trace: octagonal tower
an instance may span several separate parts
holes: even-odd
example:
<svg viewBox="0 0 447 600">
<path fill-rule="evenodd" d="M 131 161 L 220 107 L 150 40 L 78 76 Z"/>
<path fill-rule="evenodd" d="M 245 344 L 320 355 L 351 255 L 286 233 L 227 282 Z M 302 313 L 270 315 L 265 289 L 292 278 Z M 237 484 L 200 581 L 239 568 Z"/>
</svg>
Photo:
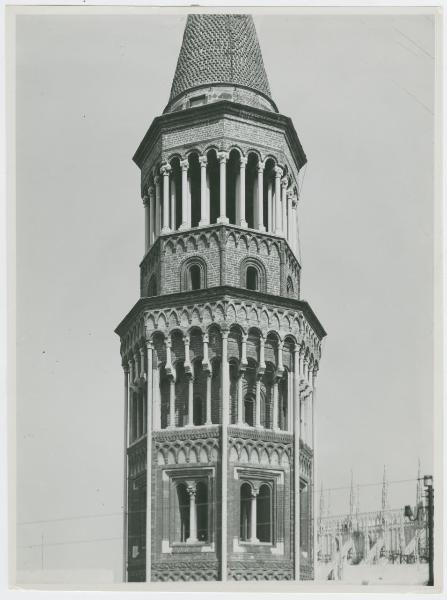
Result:
<svg viewBox="0 0 447 600">
<path fill-rule="evenodd" d="M 130 581 L 302 579 L 313 578 L 313 398 L 324 330 L 307 302 L 300 299 L 300 270 L 298 246 L 298 173 L 307 160 L 291 120 L 279 113 L 273 102 L 252 18 L 246 15 L 189 15 L 168 105 L 163 114 L 154 120 L 133 157 L 141 172 L 141 191 L 145 214 L 145 253 L 140 266 L 140 298 L 118 327 L 125 381 L 125 545 L 124 578 Z"/>
</svg>

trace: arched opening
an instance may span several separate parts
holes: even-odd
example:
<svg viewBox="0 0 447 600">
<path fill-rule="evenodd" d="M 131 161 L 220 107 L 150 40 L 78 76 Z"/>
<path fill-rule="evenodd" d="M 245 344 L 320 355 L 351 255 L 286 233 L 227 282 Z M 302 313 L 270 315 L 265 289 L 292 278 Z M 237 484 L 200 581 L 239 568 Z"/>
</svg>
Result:
<svg viewBox="0 0 447 600">
<path fill-rule="evenodd" d="M 209 196 L 210 216 L 210 223 L 216 223 L 219 216 L 220 210 L 220 174 L 216 151 L 213 149 L 207 153 L 207 188 Z"/>
<path fill-rule="evenodd" d="M 208 490 L 206 482 L 198 482 L 196 488 L 196 499 L 197 521 L 197 537 L 199 541 L 208 541 Z"/>
<path fill-rule="evenodd" d="M 182 195 L 181 174 L 180 159 L 176 156 L 171 162 L 170 193 L 170 226 L 172 230 L 177 230 L 182 222 Z"/>
<path fill-rule="evenodd" d="M 191 265 L 191 266 L 189 270 L 189 288 L 192 290 L 197 290 L 201 288 L 201 270 L 199 265 L 195 264 Z"/>
<path fill-rule="evenodd" d="M 273 232 L 275 228 L 274 199 L 274 194 L 275 190 L 274 181 L 275 176 L 274 171 L 275 164 L 272 158 L 269 158 L 266 162 L 264 170 L 263 185 L 264 185 L 263 196 L 263 204 L 264 208 L 263 213 L 265 226 L 267 231 Z"/>
<path fill-rule="evenodd" d="M 260 485 L 260 487 L 257 499 L 257 531 L 256 535 L 260 542 L 272 542 L 272 496 L 270 486 L 266 484 Z"/>
<path fill-rule="evenodd" d="M 160 374 L 160 393 L 161 399 L 160 408 L 160 412 L 161 428 L 167 428 L 169 424 L 169 414 L 170 392 L 170 382 L 163 368 Z"/>
<path fill-rule="evenodd" d="M 236 208 L 238 203 L 240 174 L 240 154 L 235 148 L 230 152 L 226 170 L 226 214 L 230 223 L 239 225 L 239 219 L 238 212 Z"/>
<path fill-rule="evenodd" d="M 246 288 L 250 290 L 258 290 L 259 288 L 259 274 L 257 269 L 253 266 L 249 266 L 247 267 L 246 276 Z"/>
<path fill-rule="evenodd" d="M 189 537 L 190 533 L 190 524 L 189 519 L 190 515 L 189 502 L 189 495 L 186 488 L 186 485 L 182 483 L 182 484 L 177 485 L 178 516 L 179 520 L 179 541 L 186 542 Z"/>
<path fill-rule="evenodd" d="M 244 399 L 244 423 L 250 426 L 254 427 L 254 416 L 255 400 L 252 394 L 247 394 Z"/>
<path fill-rule="evenodd" d="M 278 384 L 279 398 L 279 428 L 283 430 L 287 430 L 288 420 L 288 372 L 286 371 L 284 376 Z"/>
<path fill-rule="evenodd" d="M 250 526 L 251 508 L 251 486 L 247 483 L 243 483 L 240 489 L 240 541 L 248 541 L 251 536 Z"/>
<path fill-rule="evenodd" d="M 255 227 L 257 199 L 257 170 L 258 158 L 256 154 L 250 153 L 247 161 L 245 179 L 245 207 L 246 215 L 245 217 L 249 228 L 253 228 Z"/>
<path fill-rule="evenodd" d="M 189 190 L 191 201 L 191 227 L 198 227 L 201 216 L 201 179 L 199 159 L 197 154 L 194 153 L 189 156 L 189 167 L 188 172 Z"/>
</svg>

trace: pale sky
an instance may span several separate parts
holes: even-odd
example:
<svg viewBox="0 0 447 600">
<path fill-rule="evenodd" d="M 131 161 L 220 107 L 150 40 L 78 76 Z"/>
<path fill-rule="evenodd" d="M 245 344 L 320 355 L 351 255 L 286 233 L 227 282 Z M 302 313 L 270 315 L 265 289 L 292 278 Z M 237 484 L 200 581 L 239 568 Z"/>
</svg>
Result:
<svg viewBox="0 0 447 600">
<path fill-rule="evenodd" d="M 79 570 L 103 569 L 109 572 L 99 576 L 119 580 L 121 571 L 123 379 L 116 326 L 139 298 L 139 270 L 144 244 L 144 214 L 139 192 L 139 170 L 130 159 L 150 124 L 167 103 L 186 17 L 121 16 L 20 16 L 17 21 L 17 330 L 18 341 L 17 468 L 17 544 L 38 546 L 18 549 L 18 569 L 39 571 L 42 565 L 41 540 L 44 535 L 44 570 L 66 569 L 66 577 L 81 584 Z M 336 513 L 347 510 L 351 468 L 356 485 L 381 482 L 384 463 L 390 482 L 388 499 L 392 509 L 414 502 L 418 458 L 424 475 L 433 469 L 433 352 L 433 143 L 434 21 L 432 16 L 365 16 L 320 16 L 254 17 L 273 97 L 281 113 L 291 117 L 308 158 L 299 209 L 302 258 L 302 298 L 309 302 L 327 331 L 317 383 L 317 484 L 331 490 L 331 510 Z M 360 487 L 360 510 L 379 508 L 381 490 L 380 485 Z"/>
</svg>

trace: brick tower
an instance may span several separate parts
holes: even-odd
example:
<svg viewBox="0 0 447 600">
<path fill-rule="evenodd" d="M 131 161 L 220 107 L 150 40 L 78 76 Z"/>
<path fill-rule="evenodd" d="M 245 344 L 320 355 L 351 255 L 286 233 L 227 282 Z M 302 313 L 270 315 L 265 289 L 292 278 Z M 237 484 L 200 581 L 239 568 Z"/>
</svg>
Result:
<svg viewBox="0 0 447 600">
<path fill-rule="evenodd" d="M 169 100 L 162 116 L 155 118 L 133 158 L 141 171 L 141 190 L 145 214 L 145 253 L 140 266 L 140 298 L 118 327 L 125 381 L 125 550 L 124 579 L 130 581 L 313 579 L 313 398 L 324 330 L 309 305 L 300 298 L 300 265 L 298 259 L 298 172 L 307 160 L 291 120 L 279 113 L 271 95 L 253 20 L 248 15 L 198 14 L 188 18 Z"/>
</svg>

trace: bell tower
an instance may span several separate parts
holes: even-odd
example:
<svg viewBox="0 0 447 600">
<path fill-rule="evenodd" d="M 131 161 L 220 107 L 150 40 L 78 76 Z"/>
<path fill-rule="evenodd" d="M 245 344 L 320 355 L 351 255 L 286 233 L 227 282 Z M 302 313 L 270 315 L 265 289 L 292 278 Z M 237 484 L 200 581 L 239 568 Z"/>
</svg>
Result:
<svg viewBox="0 0 447 600">
<path fill-rule="evenodd" d="M 128 581 L 229 580 L 296 580 L 313 578 L 313 420 L 315 385 L 324 330 L 308 303 L 300 298 L 300 264 L 298 258 L 298 173 L 307 160 L 291 120 L 280 114 L 272 98 L 252 17 L 236 14 L 195 14 L 188 17 L 169 101 L 162 115 L 155 118 L 133 157 L 141 172 L 141 188 L 145 217 L 145 251 L 140 266 L 140 298 L 117 328 L 124 372 L 125 458 L 124 579 Z"/>
</svg>

